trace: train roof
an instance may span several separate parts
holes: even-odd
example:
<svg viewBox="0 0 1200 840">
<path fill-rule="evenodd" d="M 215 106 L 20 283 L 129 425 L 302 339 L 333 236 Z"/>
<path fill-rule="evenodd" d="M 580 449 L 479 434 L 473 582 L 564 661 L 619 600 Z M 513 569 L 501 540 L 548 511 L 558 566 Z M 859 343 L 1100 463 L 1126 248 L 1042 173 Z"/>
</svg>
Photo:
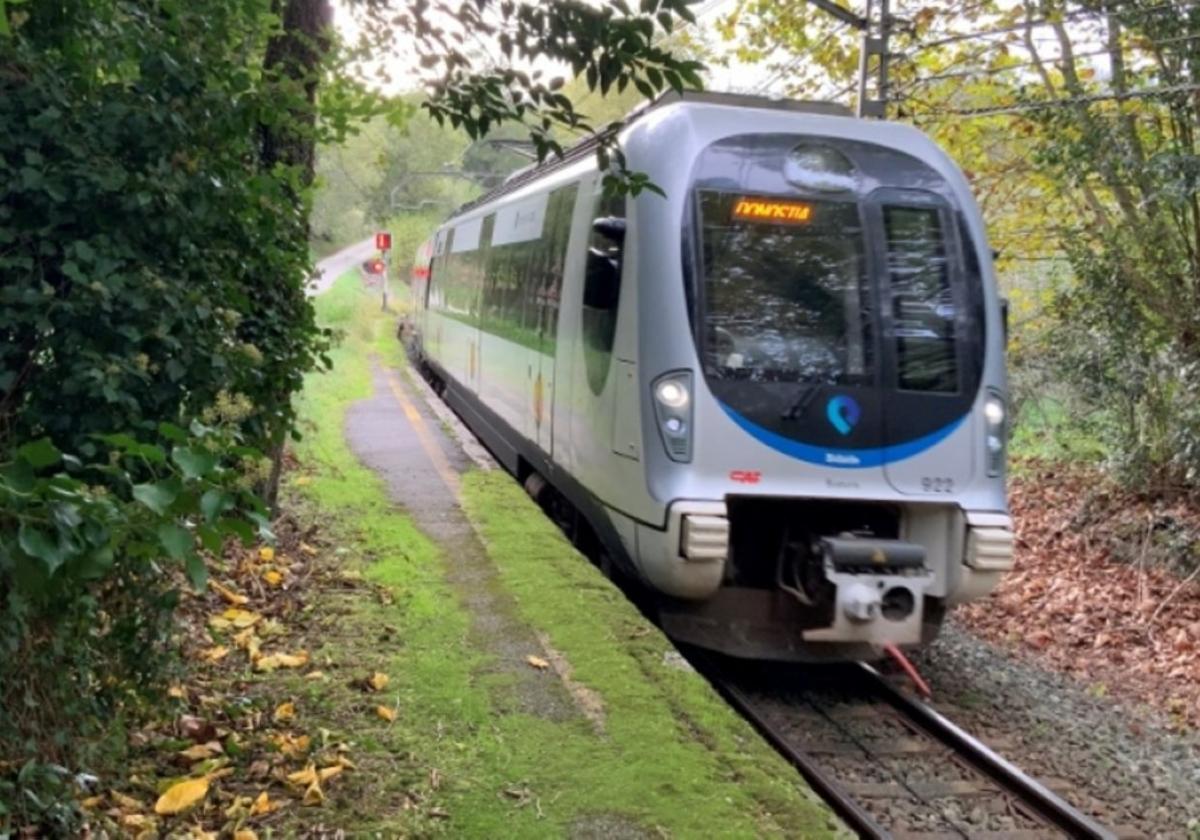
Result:
<svg viewBox="0 0 1200 840">
<path fill-rule="evenodd" d="M 725 92 L 695 91 L 671 91 L 637 107 L 625 117 L 624 128 L 632 125 L 645 116 L 661 108 L 681 102 L 767 110 L 797 112 L 853 118 L 853 112 L 845 106 L 835 102 L 773 98 L 759 95 Z M 503 184 L 460 206 L 451 213 L 452 218 L 516 190 L 534 180 L 582 158 L 589 153 L 594 153 L 604 134 L 598 134 L 581 141 L 565 150 L 562 156 L 519 169 L 508 177 Z"/>
</svg>

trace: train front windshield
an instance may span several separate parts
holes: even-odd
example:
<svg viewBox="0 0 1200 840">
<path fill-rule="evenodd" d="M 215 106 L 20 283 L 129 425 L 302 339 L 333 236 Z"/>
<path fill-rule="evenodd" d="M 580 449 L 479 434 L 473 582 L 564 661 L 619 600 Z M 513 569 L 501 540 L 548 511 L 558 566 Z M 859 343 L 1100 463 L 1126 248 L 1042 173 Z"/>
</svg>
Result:
<svg viewBox="0 0 1200 840">
<path fill-rule="evenodd" d="M 702 221 L 701 247 L 704 288 L 705 369 L 710 378 L 766 381 L 817 381 L 840 384 L 866 383 L 872 371 L 871 296 L 865 281 L 865 243 L 857 206 L 851 202 L 785 201 L 703 190 L 698 196 Z"/>
<path fill-rule="evenodd" d="M 838 467 L 879 464 L 951 429 L 970 410 L 981 381 L 983 352 L 982 286 L 979 265 L 947 184 L 927 166 L 891 149 L 843 141 L 826 157 L 843 160 L 856 177 L 833 181 L 834 189 L 811 188 L 788 176 L 788 157 L 812 146 L 794 135 L 749 135 L 714 144 L 698 160 L 692 202 L 688 281 L 697 346 L 705 379 L 721 406 L 746 430 L 795 456 Z"/>
</svg>

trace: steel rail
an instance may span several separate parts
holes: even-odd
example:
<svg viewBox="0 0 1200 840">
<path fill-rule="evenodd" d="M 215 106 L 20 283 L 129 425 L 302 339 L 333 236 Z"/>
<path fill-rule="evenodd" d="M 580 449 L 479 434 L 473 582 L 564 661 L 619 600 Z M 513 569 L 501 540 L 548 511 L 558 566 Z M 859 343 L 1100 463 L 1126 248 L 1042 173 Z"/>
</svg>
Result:
<svg viewBox="0 0 1200 840">
<path fill-rule="evenodd" d="M 853 675 L 860 678 L 865 697 L 886 703 L 917 729 L 967 763 L 977 773 L 1017 800 L 1050 828 L 1056 829 L 1071 837 L 1092 840 L 1118 840 L 1118 835 L 1077 809 L 1060 796 L 924 703 L 909 697 L 891 684 L 870 665 L 858 663 Z M 690 651 L 688 657 L 714 687 L 801 775 L 805 780 L 859 836 L 879 840 L 892 837 L 891 833 L 812 756 L 796 745 L 769 722 L 750 697 L 724 671 L 716 659 L 700 651 Z"/>
<path fill-rule="evenodd" d="M 714 670 L 710 679 L 717 690 L 788 762 L 792 764 L 815 792 L 830 805 L 837 814 L 861 837 L 873 840 L 889 840 L 892 836 L 886 829 L 879 825 L 867 810 L 860 804 L 807 754 L 797 748 L 775 730 L 758 712 L 751 701 L 735 686 L 719 678 L 719 670 Z"/>
<path fill-rule="evenodd" d="M 1018 795 L 1020 799 L 1053 826 L 1062 830 L 1072 837 L 1100 840 L 1117 840 L 1118 835 L 1087 816 L 1058 795 L 923 702 L 913 699 L 897 689 L 868 664 L 859 664 L 872 690 L 910 721 L 967 761 L 979 772 L 1002 788 Z"/>
</svg>

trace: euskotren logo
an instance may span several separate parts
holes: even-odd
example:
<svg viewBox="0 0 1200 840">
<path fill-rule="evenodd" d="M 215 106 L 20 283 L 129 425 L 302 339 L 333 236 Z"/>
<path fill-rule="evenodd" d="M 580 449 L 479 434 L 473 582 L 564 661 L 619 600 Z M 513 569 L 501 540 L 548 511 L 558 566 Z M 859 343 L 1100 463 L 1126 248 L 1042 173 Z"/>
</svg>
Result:
<svg viewBox="0 0 1200 840">
<path fill-rule="evenodd" d="M 843 395 L 837 395 L 830 399 L 826 408 L 826 415 L 828 420 L 839 433 L 845 436 L 850 434 L 861 418 L 861 409 L 859 405 L 853 398 Z"/>
</svg>

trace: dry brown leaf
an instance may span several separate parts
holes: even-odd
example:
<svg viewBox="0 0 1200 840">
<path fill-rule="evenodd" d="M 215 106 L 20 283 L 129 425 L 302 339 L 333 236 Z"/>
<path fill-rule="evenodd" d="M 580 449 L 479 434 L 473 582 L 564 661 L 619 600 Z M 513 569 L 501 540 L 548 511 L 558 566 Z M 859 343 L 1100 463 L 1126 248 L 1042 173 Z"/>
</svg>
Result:
<svg viewBox="0 0 1200 840">
<path fill-rule="evenodd" d="M 295 719 L 296 713 L 294 702 L 289 701 L 281 704 L 274 709 L 273 720 L 277 722 L 287 722 Z"/>
<path fill-rule="evenodd" d="M 382 719 L 389 722 L 394 722 L 396 718 L 396 711 L 388 706 L 378 705 L 375 710 L 376 715 Z"/>
<path fill-rule="evenodd" d="M 239 607 L 248 604 L 250 599 L 246 596 L 236 592 L 231 589 L 224 586 L 214 579 L 210 579 L 209 584 L 221 597 L 225 601 L 232 606 Z"/>
<path fill-rule="evenodd" d="M 388 675 L 380 672 L 375 672 L 366 681 L 366 685 L 371 689 L 375 691 L 383 691 L 387 686 L 390 680 Z"/>
<path fill-rule="evenodd" d="M 195 779 L 191 779 L 175 784 L 170 788 L 159 798 L 154 807 L 155 813 L 162 815 L 175 815 L 191 809 L 203 800 L 207 794 L 209 787 L 209 780 L 205 777 Z"/>
<path fill-rule="evenodd" d="M 539 670 L 544 670 L 549 668 L 550 666 L 549 662 L 542 658 L 534 655 L 528 655 L 526 658 L 526 662 L 531 666 Z"/>
</svg>

